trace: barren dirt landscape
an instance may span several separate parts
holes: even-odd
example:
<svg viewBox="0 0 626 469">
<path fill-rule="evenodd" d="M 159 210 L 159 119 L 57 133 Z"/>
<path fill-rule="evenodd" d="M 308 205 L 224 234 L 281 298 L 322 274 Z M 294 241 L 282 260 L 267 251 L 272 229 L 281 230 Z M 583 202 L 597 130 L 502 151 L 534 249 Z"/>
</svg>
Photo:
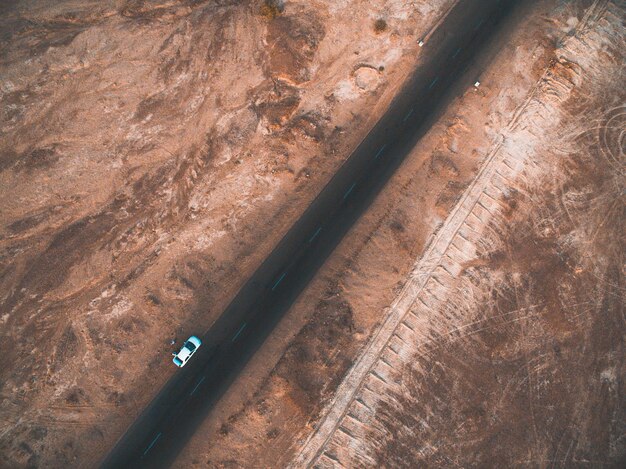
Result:
<svg viewBox="0 0 626 469">
<path fill-rule="evenodd" d="M 4 467 L 94 467 L 175 370 L 170 361 L 171 342 L 208 329 L 242 285 L 386 109 L 408 75 L 421 61 L 417 40 L 427 35 L 455 2 L 450 0 L 236 1 L 23 0 L 0 6 L 0 377 L 0 465 Z M 464 86 L 410 154 L 365 215 L 359 220 L 180 454 L 174 467 L 619 467 L 626 463 L 626 413 L 624 409 L 624 159 L 626 127 L 624 4 L 619 0 L 540 0 L 521 4 L 467 75 L 480 77 L 481 87 Z"/>
<path fill-rule="evenodd" d="M 88 462 L 103 455 L 171 373 L 169 340 L 207 329 L 243 282 L 377 118 L 415 63 L 415 38 L 434 24 L 447 5 L 445 1 L 416 5 L 400 2 L 291 2 L 270 8 L 263 2 L 159 1 L 22 1 L 2 7 L 0 183 L 2 195 L 1 352 L 1 454 L 7 465 L 62 465 L 76 460 Z M 343 15 L 345 22 L 329 21 Z"/>
</svg>

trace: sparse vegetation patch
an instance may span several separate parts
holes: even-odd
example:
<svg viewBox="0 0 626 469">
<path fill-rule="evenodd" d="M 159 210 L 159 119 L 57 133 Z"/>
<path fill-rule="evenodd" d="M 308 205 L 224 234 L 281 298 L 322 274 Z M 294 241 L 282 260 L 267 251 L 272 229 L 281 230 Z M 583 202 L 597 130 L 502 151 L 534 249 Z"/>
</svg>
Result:
<svg viewBox="0 0 626 469">
<path fill-rule="evenodd" d="M 260 9 L 261 15 L 269 19 L 273 19 L 279 15 L 284 11 L 284 2 L 281 0 L 264 0 L 263 4 Z"/>
<path fill-rule="evenodd" d="M 381 18 L 380 18 L 375 21 L 374 26 L 374 31 L 378 34 L 379 34 L 387 30 L 387 24 L 385 20 Z"/>
</svg>

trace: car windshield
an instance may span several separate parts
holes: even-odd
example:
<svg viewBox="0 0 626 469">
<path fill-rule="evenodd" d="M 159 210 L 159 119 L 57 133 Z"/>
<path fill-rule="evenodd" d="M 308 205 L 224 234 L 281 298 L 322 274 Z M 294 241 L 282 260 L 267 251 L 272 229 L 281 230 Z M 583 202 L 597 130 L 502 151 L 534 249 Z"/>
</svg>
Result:
<svg viewBox="0 0 626 469">
<path fill-rule="evenodd" d="M 187 343 L 186 341 L 185 347 L 191 351 L 189 352 L 193 352 L 194 351 L 196 347 L 192 342 L 188 341 Z"/>
</svg>

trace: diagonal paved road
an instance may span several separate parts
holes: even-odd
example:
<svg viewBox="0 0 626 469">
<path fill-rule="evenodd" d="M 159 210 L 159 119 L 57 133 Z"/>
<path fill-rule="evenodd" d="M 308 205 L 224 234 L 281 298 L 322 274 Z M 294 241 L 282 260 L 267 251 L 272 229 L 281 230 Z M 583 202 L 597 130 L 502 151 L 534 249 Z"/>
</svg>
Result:
<svg viewBox="0 0 626 469">
<path fill-rule="evenodd" d="M 202 338 L 203 345 L 187 366 L 176 373 L 120 439 L 101 464 L 103 468 L 169 467 L 202 422 L 218 399 L 223 395 L 246 363 L 263 342 L 283 315 L 355 222 L 368 207 L 390 177 L 454 94 L 474 80 L 464 76 L 464 72 L 504 19 L 521 0 L 461 0 L 449 13 L 439 27 L 430 36 L 422 51 L 422 64 L 414 73 L 385 115 L 344 164 L 244 286 L 221 316 Z"/>
</svg>

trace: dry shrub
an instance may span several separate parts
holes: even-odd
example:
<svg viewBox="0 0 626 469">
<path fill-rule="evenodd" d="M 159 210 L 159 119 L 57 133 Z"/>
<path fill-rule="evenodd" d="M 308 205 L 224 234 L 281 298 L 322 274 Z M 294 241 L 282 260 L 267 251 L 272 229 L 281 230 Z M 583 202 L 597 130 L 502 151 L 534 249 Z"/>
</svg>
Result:
<svg viewBox="0 0 626 469">
<path fill-rule="evenodd" d="M 387 28 L 387 24 L 385 20 L 381 18 L 380 18 L 375 21 L 374 26 L 374 30 L 377 34 L 380 33 L 384 32 Z"/>
<path fill-rule="evenodd" d="M 265 0 L 263 4 L 260 9 L 261 15 L 269 19 L 272 19 L 279 15 L 283 12 L 284 8 L 284 4 L 282 0 Z"/>
</svg>

